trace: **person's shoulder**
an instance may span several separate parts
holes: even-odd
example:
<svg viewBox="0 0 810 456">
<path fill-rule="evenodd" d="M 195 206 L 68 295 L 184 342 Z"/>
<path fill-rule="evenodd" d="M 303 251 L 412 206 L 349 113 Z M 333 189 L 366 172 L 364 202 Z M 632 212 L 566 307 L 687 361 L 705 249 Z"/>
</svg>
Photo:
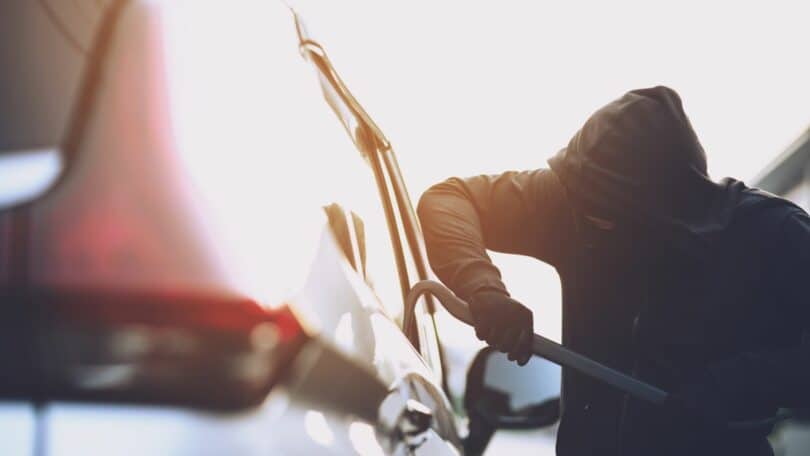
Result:
<svg viewBox="0 0 810 456">
<path fill-rule="evenodd" d="M 733 219 L 734 231 L 747 243 L 754 242 L 764 247 L 770 246 L 767 250 L 774 247 L 781 251 L 802 239 L 806 239 L 810 232 L 810 218 L 805 210 L 792 201 L 759 188 L 749 187 L 739 181 L 727 180 L 726 185 L 736 186 L 737 196 Z"/>
<path fill-rule="evenodd" d="M 727 185 L 736 186 L 739 193 L 735 210 L 735 216 L 742 218 L 747 216 L 760 219 L 765 218 L 771 219 L 775 218 L 780 219 L 794 215 L 807 214 L 802 208 L 792 201 L 759 188 L 749 187 L 740 181 L 733 181 L 729 179 Z"/>
</svg>

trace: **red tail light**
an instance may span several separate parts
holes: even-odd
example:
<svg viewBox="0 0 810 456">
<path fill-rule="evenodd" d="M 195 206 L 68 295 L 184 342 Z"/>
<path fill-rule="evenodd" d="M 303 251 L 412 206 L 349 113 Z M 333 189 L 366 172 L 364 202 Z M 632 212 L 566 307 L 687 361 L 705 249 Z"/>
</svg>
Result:
<svg viewBox="0 0 810 456">
<path fill-rule="evenodd" d="M 0 396 L 32 398 L 104 400 L 188 405 L 218 408 L 237 408 L 259 403 L 278 379 L 282 369 L 306 339 L 295 317 L 287 308 L 269 311 L 248 300 L 234 298 L 175 293 L 39 290 L 4 294 L 0 299 L 4 315 L 0 324 L 0 359 L 5 373 L 0 378 Z"/>
</svg>

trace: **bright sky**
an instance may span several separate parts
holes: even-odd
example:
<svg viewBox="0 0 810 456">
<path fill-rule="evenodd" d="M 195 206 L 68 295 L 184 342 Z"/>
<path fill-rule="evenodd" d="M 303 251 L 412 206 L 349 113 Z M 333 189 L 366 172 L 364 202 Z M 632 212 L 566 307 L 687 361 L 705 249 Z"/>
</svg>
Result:
<svg viewBox="0 0 810 456">
<path fill-rule="evenodd" d="M 665 83 L 678 91 L 708 153 L 713 176 L 751 177 L 810 124 L 810 61 L 807 57 L 806 19 L 810 6 L 805 2 L 770 2 L 754 7 L 738 2 L 527 2 L 352 2 L 306 2 L 310 31 L 321 40 L 348 84 L 395 144 L 414 194 L 441 176 L 541 166 L 548 156 L 564 145 L 592 111 L 629 89 Z"/>
<path fill-rule="evenodd" d="M 581 2 L 479 1 L 411 2 L 347 1 L 292 1 L 306 21 L 311 35 L 322 43 L 345 82 L 393 143 L 414 202 L 428 186 L 451 175 L 471 175 L 545 166 L 545 159 L 562 147 L 592 111 L 632 88 L 665 84 L 677 90 L 708 154 L 714 178 L 731 175 L 748 181 L 810 124 L 810 61 L 807 57 L 807 2 L 775 3 L 755 7 L 739 2 Z M 185 75 L 176 79 L 189 119 L 178 129 L 193 133 L 217 131 L 215 138 L 233 154 L 249 148 L 250 173 L 261 176 L 260 151 L 269 148 L 268 133 L 276 134 L 262 116 L 285 87 L 314 99 L 320 96 L 314 78 L 301 82 L 301 73 L 311 71 L 290 47 L 296 45 L 283 10 L 275 2 L 245 0 L 228 2 L 225 10 L 220 2 L 177 1 L 178 11 L 202 10 L 195 21 L 180 13 L 170 25 L 170 40 L 185 44 L 174 49 L 172 65 Z M 559 337 L 559 287 L 553 271 L 533 260 L 495 255 L 513 294 L 539 312 L 535 329 L 554 338 Z M 293 102 L 286 106 L 297 117 L 312 117 L 319 125 L 338 125 L 325 104 L 311 111 Z M 315 127 L 290 137 L 323 136 L 322 144 L 336 144 L 338 129 Z M 203 134 L 194 148 L 197 158 L 216 148 Z M 216 160 L 201 166 L 222 181 Z M 231 125 L 215 114 L 219 108 L 233 113 Z M 338 160 L 326 166 L 340 173 Z M 234 175 L 232 188 L 245 179 Z M 245 243 L 245 252 L 252 253 L 253 244 Z"/>
</svg>

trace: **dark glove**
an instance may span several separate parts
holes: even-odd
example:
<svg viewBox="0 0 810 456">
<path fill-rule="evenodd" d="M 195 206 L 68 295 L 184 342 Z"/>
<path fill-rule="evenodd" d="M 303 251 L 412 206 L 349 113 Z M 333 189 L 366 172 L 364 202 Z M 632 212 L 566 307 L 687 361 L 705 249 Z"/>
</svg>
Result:
<svg viewBox="0 0 810 456">
<path fill-rule="evenodd" d="M 481 291 L 474 294 L 469 301 L 470 309 L 473 319 L 477 337 L 500 351 L 508 354 L 508 359 L 516 362 L 521 366 L 526 364 L 532 356 L 531 347 L 533 332 L 533 315 L 531 311 L 520 303 L 500 291 Z"/>
<path fill-rule="evenodd" d="M 730 405 L 724 390 L 708 372 L 703 372 L 688 381 L 680 388 L 670 394 L 663 405 L 665 412 L 687 427 L 710 432 L 721 432 L 726 430 L 729 417 L 729 411 Z"/>
</svg>

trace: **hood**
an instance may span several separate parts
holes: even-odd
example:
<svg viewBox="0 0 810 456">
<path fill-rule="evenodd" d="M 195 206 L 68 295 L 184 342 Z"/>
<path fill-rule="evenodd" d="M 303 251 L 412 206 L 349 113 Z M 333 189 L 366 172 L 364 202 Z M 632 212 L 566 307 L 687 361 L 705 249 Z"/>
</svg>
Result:
<svg viewBox="0 0 810 456">
<path fill-rule="evenodd" d="M 660 86 L 632 91 L 596 111 L 573 137 L 567 146 L 549 160 L 550 167 L 558 175 L 574 205 L 583 213 L 605 217 L 640 226 L 671 244 L 699 252 L 714 235 L 726 229 L 745 185 L 730 178 L 718 184 L 709 179 L 705 153 L 684 111 L 680 97 L 671 89 Z"/>
</svg>

